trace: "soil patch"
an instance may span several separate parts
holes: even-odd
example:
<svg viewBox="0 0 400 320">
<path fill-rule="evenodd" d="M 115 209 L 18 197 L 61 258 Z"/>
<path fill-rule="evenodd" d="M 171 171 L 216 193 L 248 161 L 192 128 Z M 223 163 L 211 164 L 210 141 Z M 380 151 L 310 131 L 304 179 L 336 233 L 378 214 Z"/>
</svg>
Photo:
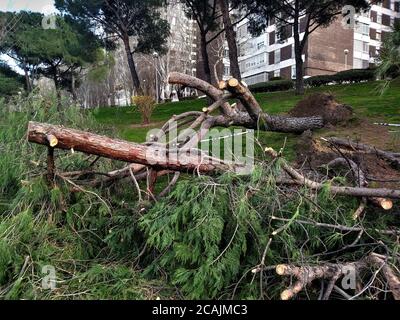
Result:
<svg viewBox="0 0 400 320">
<path fill-rule="evenodd" d="M 346 105 L 338 103 L 335 99 L 333 95 L 325 93 L 317 93 L 309 96 L 304 99 L 297 104 L 289 113 L 292 117 L 299 117 L 322 116 L 325 125 L 335 125 L 349 121 L 353 116 L 353 110 L 351 106 Z"/>
<path fill-rule="evenodd" d="M 343 155 L 358 164 L 361 169 L 366 175 L 370 183 L 370 187 L 381 188 L 387 188 L 400 189 L 400 171 L 392 168 L 388 162 L 380 158 L 375 154 L 368 154 L 341 149 Z M 306 132 L 299 138 L 297 146 L 297 158 L 296 163 L 297 167 L 301 167 L 303 171 L 307 171 L 314 172 L 319 171 L 321 174 L 324 170 L 323 168 L 331 161 L 342 156 L 339 152 L 318 138 L 313 138 L 311 134 Z M 367 143 L 364 138 L 362 143 Z M 375 145 L 378 149 L 382 146 Z M 343 170 L 348 172 L 349 170 Z"/>
</svg>

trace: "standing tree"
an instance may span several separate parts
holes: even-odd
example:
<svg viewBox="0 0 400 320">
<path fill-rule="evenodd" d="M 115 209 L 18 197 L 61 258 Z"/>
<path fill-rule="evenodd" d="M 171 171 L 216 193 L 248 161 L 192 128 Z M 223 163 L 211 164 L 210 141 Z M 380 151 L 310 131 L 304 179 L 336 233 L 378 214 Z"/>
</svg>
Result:
<svg viewBox="0 0 400 320">
<path fill-rule="evenodd" d="M 238 52 L 236 40 L 236 33 L 234 29 L 234 24 L 232 21 L 230 11 L 230 0 L 219 0 L 219 5 L 221 10 L 225 32 L 225 35 L 228 46 L 229 51 L 230 71 L 232 76 L 236 79 L 241 80 L 241 74 L 238 59 Z"/>
<path fill-rule="evenodd" d="M 25 86 L 27 91 L 30 92 L 33 87 L 33 81 L 37 74 L 37 70 L 39 62 L 37 58 L 30 48 L 32 44 L 33 40 L 30 36 L 32 33 L 27 34 L 27 31 L 31 30 L 35 32 L 42 32 L 41 23 L 43 16 L 39 13 L 35 13 L 22 11 L 17 13 L 11 12 L 0 12 L 0 20 L 4 22 L 5 26 L 3 30 L 2 37 L 0 44 L 0 53 L 4 54 L 13 59 L 20 69 L 21 68 L 24 72 L 26 85 Z"/>
<path fill-rule="evenodd" d="M 78 77 L 83 68 L 97 61 L 99 57 L 99 51 L 102 45 L 95 34 L 85 29 L 83 25 L 70 19 L 63 19 L 57 16 L 56 29 L 45 29 L 42 27 L 43 15 L 39 13 L 29 12 L 25 12 L 15 13 L 7 12 L 2 14 L 3 17 L 18 21 L 15 25 L 13 32 L 8 32 L 0 46 L 0 52 L 9 55 L 25 73 L 26 87 L 29 92 L 33 87 L 33 80 L 40 75 L 50 78 L 54 81 L 57 93 L 59 105 L 61 98 L 61 89 L 65 89 L 69 90 L 74 98 L 76 98 L 76 88 L 79 84 Z"/>
<path fill-rule="evenodd" d="M 210 56 L 207 50 L 207 47 L 216 40 L 220 38 L 224 32 L 225 34 L 229 49 L 229 55 L 231 66 L 232 74 L 236 79 L 241 79 L 240 71 L 238 61 L 238 56 L 236 44 L 236 35 L 234 27 L 248 16 L 249 13 L 243 14 L 233 19 L 232 11 L 241 8 L 243 5 L 239 2 L 234 4 L 227 0 L 210 0 L 206 1 L 202 0 L 181 0 L 186 6 L 186 14 L 191 18 L 195 20 L 199 28 L 200 40 L 200 50 L 204 75 L 206 81 L 210 83 L 212 82 L 210 62 Z"/>
<path fill-rule="evenodd" d="M 169 33 L 169 25 L 165 20 L 161 19 L 160 13 L 156 10 L 166 2 L 163 0 L 55 0 L 56 8 L 62 12 L 67 14 L 72 18 L 85 24 L 88 29 L 95 30 L 101 29 L 114 40 L 120 39 L 123 42 L 128 61 L 130 71 L 134 86 L 137 92 L 142 91 L 140 82 L 133 57 L 133 53 L 151 53 L 155 51 L 161 53 L 165 50 L 164 46 Z M 134 40 L 134 44 L 129 40 L 132 36 Z"/>
<path fill-rule="evenodd" d="M 202 0 L 182 0 L 186 6 L 185 11 L 187 16 L 195 20 L 198 26 L 200 39 L 200 53 L 204 76 L 204 80 L 208 82 L 208 83 L 212 83 L 212 80 L 210 64 L 210 58 L 207 50 L 207 46 L 218 37 L 214 36 L 209 37 L 213 32 L 217 32 L 217 36 L 221 34 L 217 31 L 220 26 L 217 20 L 219 14 L 218 9 L 218 0 L 212 0 L 208 1 Z"/>
<path fill-rule="evenodd" d="M 235 0 L 235 3 L 240 3 L 245 5 L 247 12 L 252 15 L 250 19 L 252 34 L 260 34 L 268 25 L 268 21 L 272 19 L 276 20 L 278 33 L 281 39 L 287 36 L 288 27 L 293 29 L 293 33 L 295 46 L 296 74 L 296 94 L 304 94 L 304 64 L 302 56 L 310 34 L 319 28 L 328 26 L 340 15 L 342 15 L 342 10 L 344 6 L 352 6 L 356 12 L 368 9 L 370 4 L 368 0 L 295 0 L 287 1 L 265 0 Z M 305 35 L 301 38 L 302 32 Z"/>
</svg>

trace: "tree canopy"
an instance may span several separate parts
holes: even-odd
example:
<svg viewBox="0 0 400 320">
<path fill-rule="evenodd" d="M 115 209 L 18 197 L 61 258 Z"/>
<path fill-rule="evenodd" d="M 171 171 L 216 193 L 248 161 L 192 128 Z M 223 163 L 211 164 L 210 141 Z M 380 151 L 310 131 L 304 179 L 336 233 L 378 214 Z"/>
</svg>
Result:
<svg viewBox="0 0 400 320">
<path fill-rule="evenodd" d="M 85 28 L 78 22 L 68 18 L 56 17 L 56 29 L 44 29 L 42 26 L 43 15 L 39 13 L 28 12 L 12 13 L 1 13 L 8 19 L 14 18 L 18 21 L 13 32 L 8 32 L 4 40 L 0 46 L 0 51 L 14 59 L 17 63 L 25 72 L 28 89 L 32 87 L 33 78 L 42 75 L 55 81 L 56 89 L 65 88 L 70 88 L 72 75 L 79 70 L 90 63 L 94 63 L 98 58 L 102 43 L 95 34 Z"/>
<path fill-rule="evenodd" d="M 141 91 L 140 81 L 136 69 L 132 54 L 136 53 L 151 53 L 155 51 L 161 53 L 166 50 L 165 46 L 169 33 L 169 27 L 168 22 L 161 18 L 160 13 L 157 9 L 161 6 L 165 4 L 165 0 L 56 0 L 55 5 L 62 13 L 66 14 L 73 19 L 82 23 L 88 30 L 104 31 L 106 39 L 113 40 L 122 40 L 124 45 L 134 86 L 136 90 Z M 133 45 L 129 38 L 133 38 Z"/>
<path fill-rule="evenodd" d="M 383 44 L 380 51 L 379 59 L 380 64 L 378 69 L 378 73 L 381 77 L 385 77 L 394 78 L 400 76 L 400 22 L 398 21 L 394 24 L 393 31 L 389 36 L 384 39 Z"/>
<path fill-rule="evenodd" d="M 4 62 L 0 61 L 0 97 L 9 96 L 13 95 L 19 92 L 23 88 L 24 84 L 23 77 L 13 70 Z"/>
</svg>

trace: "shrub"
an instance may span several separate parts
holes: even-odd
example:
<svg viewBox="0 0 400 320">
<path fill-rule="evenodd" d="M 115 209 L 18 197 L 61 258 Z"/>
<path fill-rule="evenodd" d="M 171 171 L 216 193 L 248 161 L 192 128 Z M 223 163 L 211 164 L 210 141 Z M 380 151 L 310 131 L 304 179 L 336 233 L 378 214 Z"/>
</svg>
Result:
<svg viewBox="0 0 400 320">
<path fill-rule="evenodd" d="M 335 81 L 335 82 L 340 84 L 346 82 L 354 83 L 358 83 L 364 81 L 372 81 L 376 80 L 376 75 L 375 70 L 371 69 L 355 69 L 351 70 L 348 70 L 340 72 L 333 76 Z"/>
<path fill-rule="evenodd" d="M 306 86 L 315 87 L 319 87 L 333 82 L 334 80 L 332 75 L 319 75 L 321 76 L 317 76 L 311 77 L 305 80 L 305 84 Z"/>
<path fill-rule="evenodd" d="M 322 75 L 311 77 L 305 80 L 305 85 L 312 87 L 318 87 L 332 83 L 340 84 L 348 82 L 353 83 L 359 83 L 365 81 L 374 81 L 376 78 L 376 74 L 374 69 L 355 69 L 351 70 L 341 71 L 333 75 Z"/>
<path fill-rule="evenodd" d="M 151 117 L 156 107 L 156 106 L 155 102 L 153 98 L 149 96 L 136 96 L 134 97 L 133 98 L 133 102 L 136 107 L 138 111 L 142 116 L 143 122 L 145 125 L 150 123 Z"/>
<path fill-rule="evenodd" d="M 289 80 L 277 80 L 273 81 L 265 82 L 249 86 L 249 88 L 252 92 L 256 93 L 267 92 L 286 91 L 292 89 L 294 85 L 293 81 Z"/>
<path fill-rule="evenodd" d="M 268 80 L 271 81 L 285 80 L 285 79 L 279 76 L 275 77 L 272 77 L 272 78 Z"/>
</svg>

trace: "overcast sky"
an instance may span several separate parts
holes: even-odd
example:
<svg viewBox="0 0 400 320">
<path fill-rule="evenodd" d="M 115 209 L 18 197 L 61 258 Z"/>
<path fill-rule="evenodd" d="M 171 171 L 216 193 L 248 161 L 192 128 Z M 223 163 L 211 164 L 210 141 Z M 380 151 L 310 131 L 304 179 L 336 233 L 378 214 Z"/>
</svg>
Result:
<svg viewBox="0 0 400 320">
<path fill-rule="evenodd" d="M 54 4 L 54 0 L 0 0 L 0 11 L 18 11 L 22 10 L 46 13 L 51 13 L 55 11 Z"/>
</svg>

